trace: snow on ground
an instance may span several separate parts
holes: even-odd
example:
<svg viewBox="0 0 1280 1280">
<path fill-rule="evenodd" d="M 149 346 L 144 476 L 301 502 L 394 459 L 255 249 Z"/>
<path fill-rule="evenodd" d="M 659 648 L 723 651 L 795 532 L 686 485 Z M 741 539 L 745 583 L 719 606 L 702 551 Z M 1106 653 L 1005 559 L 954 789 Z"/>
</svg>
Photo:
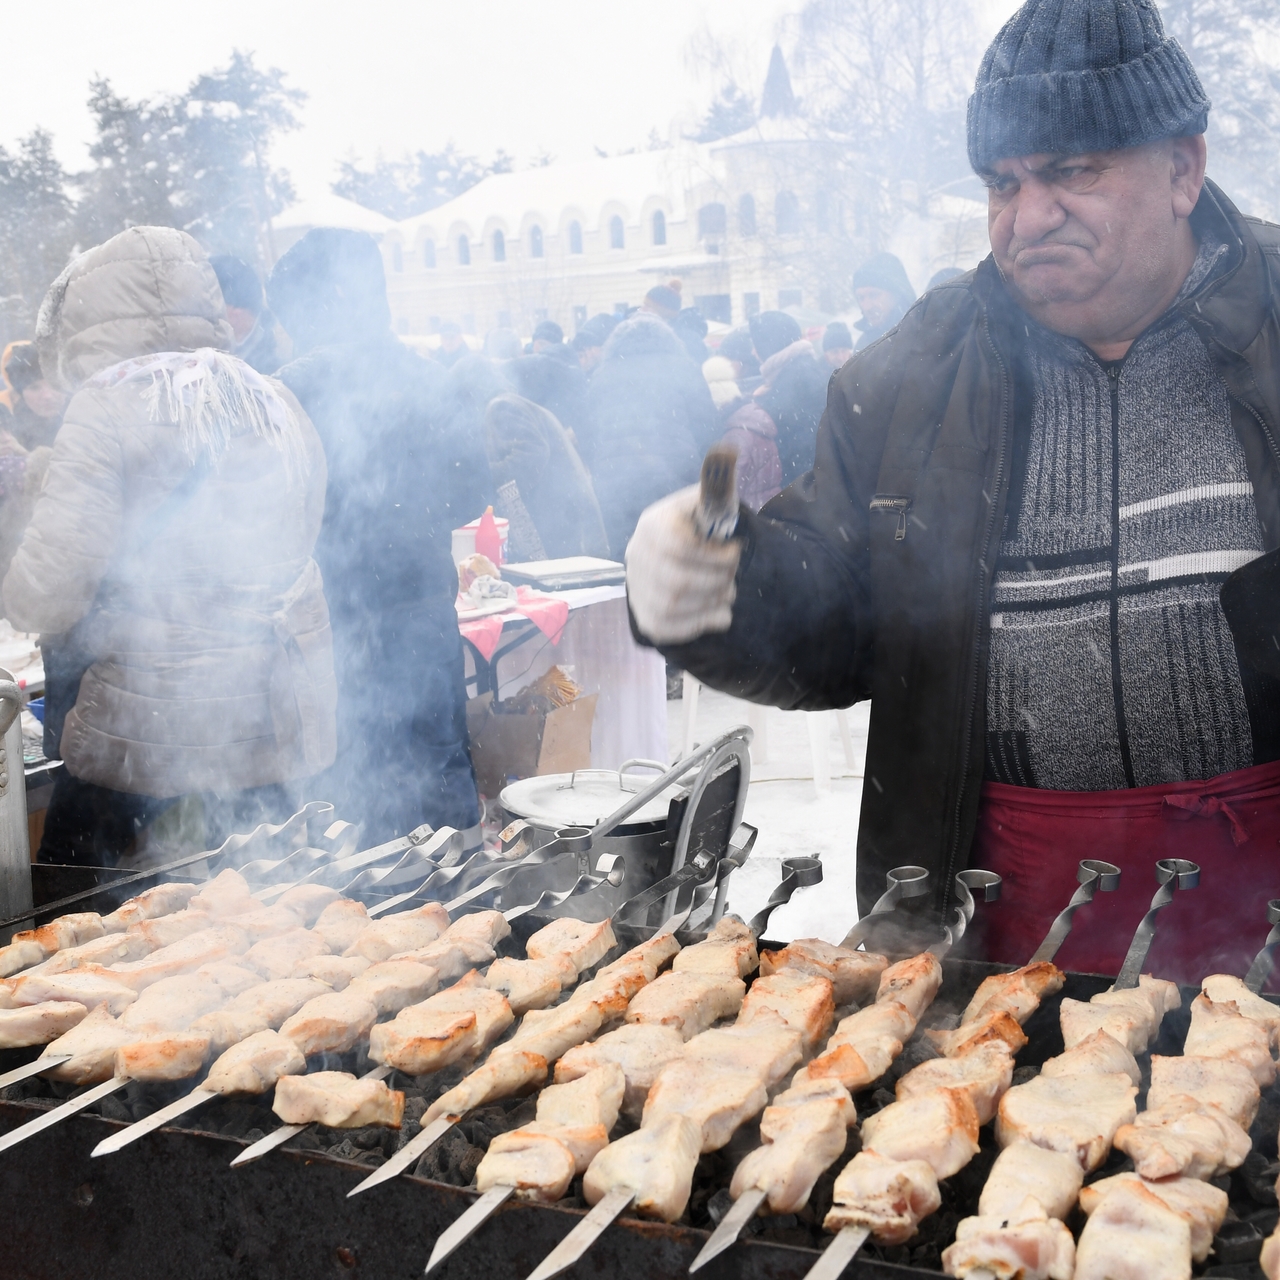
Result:
<svg viewBox="0 0 1280 1280">
<path fill-rule="evenodd" d="M 833 776 L 829 792 L 819 795 L 813 781 L 813 758 L 806 712 L 767 711 L 768 757 L 762 761 L 754 751 L 752 777 L 744 820 L 758 827 L 760 833 L 750 860 L 730 881 L 729 909 L 746 919 L 760 909 L 779 882 L 783 857 L 815 854 L 823 860 L 824 880 L 820 885 L 798 891 L 791 902 L 775 911 L 768 934 L 778 941 L 813 935 L 837 944 L 857 918 L 855 887 L 855 848 L 870 705 L 865 702 L 847 712 L 854 752 L 853 769 L 848 768 L 834 714 L 827 713 L 828 755 Z M 698 702 L 694 742 L 703 742 L 748 718 L 748 704 L 703 687 Z M 684 700 L 668 701 L 669 758 L 676 759 L 684 742 Z"/>
</svg>

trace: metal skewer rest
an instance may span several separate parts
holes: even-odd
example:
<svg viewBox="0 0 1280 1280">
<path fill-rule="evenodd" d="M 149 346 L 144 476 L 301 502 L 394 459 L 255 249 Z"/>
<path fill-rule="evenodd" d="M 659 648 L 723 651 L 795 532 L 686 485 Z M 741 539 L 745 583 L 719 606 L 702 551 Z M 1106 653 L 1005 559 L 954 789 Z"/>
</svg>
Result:
<svg viewBox="0 0 1280 1280">
<path fill-rule="evenodd" d="M 1119 886 L 1121 874 L 1120 869 L 1109 863 L 1086 858 L 1079 863 L 1077 879 L 1079 886 L 1066 906 L 1055 919 L 1040 946 L 1032 956 L 1029 963 L 1047 962 L 1052 960 L 1071 931 L 1074 914 L 1078 908 L 1091 902 L 1096 891 L 1111 892 Z"/>
<path fill-rule="evenodd" d="M 1243 982 L 1254 993 L 1260 992 L 1273 971 L 1275 963 L 1274 948 L 1280 941 L 1280 899 L 1271 899 L 1267 907 L 1267 918 L 1272 927 L 1263 946 L 1256 955 Z"/>
<path fill-rule="evenodd" d="M 865 942 L 868 935 L 876 926 L 878 917 L 892 912 L 899 901 L 921 896 L 929 892 L 929 872 L 923 867 L 908 865 L 891 869 L 886 876 L 887 890 L 874 905 L 869 913 L 855 924 L 848 932 L 840 945 L 846 948 L 855 949 Z"/>
<path fill-rule="evenodd" d="M 1199 883 L 1200 869 L 1197 864 L 1183 859 L 1161 859 L 1155 863 L 1155 874 L 1159 886 L 1151 901 L 1150 907 L 1137 928 L 1112 990 L 1137 988 L 1140 974 L 1156 932 L 1156 919 L 1160 911 L 1172 901 L 1176 889 L 1194 889 Z"/>
<path fill-rule="evenodd" d="M 782 865 L 783 878 L 762 909 L 748 923 L 758 939 L 762 939 L 775 909 L 789 902 L 797 888 L 810 887 L 822 882 L 823 872 L 820 858 L 813 856 L 801 856 L 784 859 Z"/>
</svg>

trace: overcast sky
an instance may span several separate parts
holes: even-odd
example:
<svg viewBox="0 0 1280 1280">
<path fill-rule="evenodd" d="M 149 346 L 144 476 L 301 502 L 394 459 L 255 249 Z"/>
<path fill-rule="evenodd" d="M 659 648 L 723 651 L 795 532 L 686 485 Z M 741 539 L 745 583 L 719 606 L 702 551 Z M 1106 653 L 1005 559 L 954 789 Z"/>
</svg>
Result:
<svg viewBox="0 0 1280 1280">
<path fill-rule="evenodd" d="M 337 161 L 354 152 L 361 157 L 443 147 L 451 139 L 465 151 L 487 157 L 501 147 L 523 163 L 543 151 L 566 158 L 636 146 L 705 106 L 712 87 L 690 63 L 689 41 L 702 29 L 739 46 L 744 79 L 761 79 L 782 18 L 798 7 L 798 0 L 471 0 L 331 0 L 309 5 L 260 0 L 48 0 L 42 4 L 7 4 L 0 39 L 5 70 L 0 75 L 0 143 L 8 145 L 38 125 L 52 130 L 64 165 L 81 167 L 92 129 L 85 104 L 89 78 L 100 73 L 129 98 L 181 90 L 199 73 L 224 64 L 233 48 L 254 51 L 260 66 L 280 66 L 308 96 L 301 130 L 282 141 L 275 159 L 288 168 L 302 197 L 325 191 Z M 985 0 L 996 20 L 1013 8 L 1012 0 Z"/>
</svg>

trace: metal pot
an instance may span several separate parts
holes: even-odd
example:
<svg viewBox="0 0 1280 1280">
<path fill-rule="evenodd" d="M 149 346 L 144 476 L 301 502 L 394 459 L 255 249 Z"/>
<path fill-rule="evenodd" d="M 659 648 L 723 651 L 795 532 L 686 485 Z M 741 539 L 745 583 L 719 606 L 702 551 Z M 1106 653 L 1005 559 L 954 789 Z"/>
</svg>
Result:
<svg viewBox="0 0 1280 1280">
<path fill-rule="evenodd" d="M 633 776 L 638 768 L 664 773 L 668 767 L 660 762 L 638 759 L 626 761 L 619 770 L 590 769 L 528 778 L 507 784 L 499 798 L 507 819 L 523 819 L 531 833 L 530 847 L 537 848 L 554 838 L 556 830 L 568 826 L 594 828 L 653 779 Z M 686 788 L 674 782 L 607 834 L 593 841 L 592 865 L 601 854 L 620 854 L 625 858 L 626 874 L 622 885 L 571 900 L 563 912 L 582 918 L 582 912 L 598 906 L 601 919 L 616 906 L 670 872 Z"/>
</svg>

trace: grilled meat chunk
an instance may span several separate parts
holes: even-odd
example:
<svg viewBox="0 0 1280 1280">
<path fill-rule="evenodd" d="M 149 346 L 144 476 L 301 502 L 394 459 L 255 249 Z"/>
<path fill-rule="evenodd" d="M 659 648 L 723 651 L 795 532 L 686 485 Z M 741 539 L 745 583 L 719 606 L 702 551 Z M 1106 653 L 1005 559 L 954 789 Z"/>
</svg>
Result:
<svg viewBox="0 0 1280 1280">
<path fill-rule="evenodd" d="M 262 1029 L 226 1049 L 212 1065 L 203 1084 L 204 1088 L 224 1095 L 237 1094 L 261 1095 L 274 1087 L 282 1076 L 302 1074 L 306 1068 L 305 1058 L 293 1040 L 273 1030 Z"/>
<path fill-rule="evenodd" d="M 650 1088 L 663 1066 L 682 1052 L 684 1041 L 679 1031 L 672 1027 L 658 1024 L 627 1024 L 595 1040 L 569 1049 L 555 1065 L 556 1083 L 566 1083 L 608 1064 L 617 1064 L 625 1072 L 626 1088 L 622 1108 L 625 1114 L 638 1121 Z"/>
<path fill-rule="evenodd" d="M 632 1023 L 653 1023 L 675 1027 L 687 1039 L 710 1027 L 717 1019 L 738 1013 L 747 990 L 741 979 L 688 972 L 669 972 L 657 978 L 633 998 L 627 1011 L 626 1020 Z"/>
<path fill-rule="evenodd" d="M 340 955 L 345 953 L 372 922 L 363 903 L 352 899 L 340 898 L 324 908 L 312 927 L 313 931 L 323 939 L 332 953 Z"/>
<path fill-rule="evenodd" d="M 1147 1100 L 1149 1110 L 1159 1109 L 1178 1095 L 1185 1094 L 1216 1106 L 1247 1131 L 1256 1116 L 1260 1100 L 1260 1089 L 1250 1069 L 1238 1061 L 1185 1055 L 1177 1057 L 1153 1055 L 1151 1059 L 1151 1080 Z"/>
<path fill-rule="evenodd" d="M 992 975 L 980 984 L 962 1016 L 962 1025 L 970 1023 L 995 1010 L 1002 1009 L 1009 1013 L 1021 1024 L 1037 1009 L 1045 996 L 1054 994 L 1061 989 L 1065 979 L 1063 972 L 1050 962 L 1036 962 L 1006 974 Z"/>
<path fill-rule="evenodd" d="M 786 969 L 828 978 L 832 982 L 834 999 L 837 1007 L 853 1003 L 863 1004 L 874 998 L 881 975 L 888 964 L 887 958 L 877 953 L 853 950 L 829 944 L 819 939 L 800 939 L 779 950 L 762 952 L 758 959 L 762 978 Z"/>
<path fill-rule="evenodd" d="M 896 1001 L 906 1007 L 916 1020 L 932 1002 L 942 982 L 942 963 L 929 952 L 924 952 L 891 965 L 882 972 L 876 994 L 876 1002 Z"/>
<path fill-rule="evenodd" d="M 1143 1179 L 1135 1172 L 1125 1172 L 1085 1186 L 1081 1191 L 1080 1204 L 1086 1215 L 1093 1215 L 1107 1198 L 1122 1189 L 1130 1189 L 1137 1186 L 1156 1196 L 1171 1210 L 1185 1220 L 1190 1229 L 1191 1259 L 1196 1262 L 1205 1261 L 1211 1249 L 1214 1237 L 1222 1226 L 1228 1207 L 1228 1198 L 1225 1192 L 1205 1181 L 1188 1177 L 1172 1177 L 1157 1182 Z"/>
<path fill-rule="evenodd" d="M 1276 1079 L 1276 1064 L 1271 1055 L 1271 1037 L 1266 1025 L 1243 1016 L 1235 1002 L 1216 1002 L 1203 993 L 1192 1001 L 1190 1026 L 1184 1045 L 1184 1054 L 1196 1056 L 1234 1059 L 1247 1066 L 1261 1088 L 1268 1088 Z"/>
<path fill-rule="evenodd" d="M 333 1071 L 323 1071 L 306 1075 L 285 1075 L 277 1081 L 272 1109 L 286 1124 L 318 1123 L 333 1128 L 356 1128 L 372 1125 L 399 1128 L 403 1117 L 404 1092 L 389 1089 L 383 1080 L 359 1079 L 349 1073 Z"/>
<path fill-rule="evenodd" d="M 810 1052 L 830 1032 L 835 1007 L 830 979 L 820 976 L 784 970 L 769 977 L 760 977 L 753 983 L 744 1000 L 735 1026 L 741 1029 L 774 1022 L 780 1023 L 801 1033 L 805 1049 Z"/>
<path fill-rule="evenodd" d="M 485 988 L 456 986 L 439 992 L 421 1003 L 404 1009 L 391 1022 L 378 1025 L 370 1035 L 370 1056 L 374 1061 L 393 1065 L 409 1074 L 416 1075 L 437 1070 L 453 1062 L 479 1054 L 511 1025 L 514 1016 L 504 996 Z"/>
<path fill-rule="evenodd" d="M 570 958 L 579 974 L 596 965 L 617 943 L 609 921 L 590 922 L 564 917 L 555 920 L 529 937 L 526 946 L 526 955 L 531 960 L 545 959 L 553 955 L 562 955 Z"/>
<path fill-rule="evenodd" d="M 1148 1187 L 1136 1181 L 1107 1195 L 1088 1220 L 1078 1242 L 1074 1280 L 1189 1280 L 1191 1273 L 1191 1229 L 1185 1217 L 1171 1209 Z"/>
<path fill-rule="evenodd" d="M 122 933 L 135 924 L 158 917 L 169 915 L 185 908 L 200 888 L 199 884 L 176 882 L 168 882 L 156 886 L 124 902 L 119 908 L 102 918 L 104 933 Z"/>
<path fill-rule="evenodd" d="M 1133 1124 L 1122 1126 L 1115 1135 L 1114 1146 L 1132 1158 L 1136 1172 L 1145 1179 L 1151 1180 L 1180 1176 L 1201 1179 L 1213 1178 L 1240 1166 L 1251 1149 L 1249 1135 L 1237 1122 L 1212 1103 L 1200 1101 L 1188 1095 L 1173 1095 L 1157 1108 L 1140 1112 Z"/>
<path fill-rule="evenodd" d="M 188 1079 L 200 1072 L 210 1052 L 211 1043 L 208 1035 L 188 1030 L 149 1032 L 122 1045 L 116 1050 L 113 1075 L 137 1080 L 158 1082 Z"/>
<path fill-rule="evenodd" d="M 70 1060 L 44 1073 L 50 1078 L 81 1086 L 101 1083 L 112 1077 L 114 1071 L 115 1053 L 120 1046 L 136 1038 L 137 1033 L 121 1027 L 105 1003 L 94 1008 L 75 1026 L 50 1044 L 44 1052 L 47 1056 L 70 1054 Z"/>
<path fill-rule="evenodd" d="M 897 1161 L 926 1160 L 939 1179 L 949 1177 L 967 1164 L 978 1151 L 978 1116 L 967 1089 L 943 1088 L 889 1105 L 865 1120 L 862 1125 L 863 1148 Z"/>
<path fill-rule="evenodd" d="M 675 972 L 698 973 L 711 976 L 746 978 L 759 966 L 759 960 L 755 937 L 749 927 L 736 917 L 724 916 L 703 941 L 683 949 L 674 959 L 673 968 Z"/>
<path fill-rule="evenodd" d="M 362 996 L 346 991 L 326 993 L 310 1000 L 280 1026 L 281 1033 L 295 1042 L 302 1053 L 308 1057 L 321 1052 L 344 1052 L 353 1048 L 370 1033 L 377 1018 L 377 1009 L 371 1001 Z"/>
<path fill-rule="evenodd" d="M 1136 1086 L 1141 1080 L 1139 1067 L 1131 1051 L 1104 1030 L 1098 1030 L 1061 1054 L 1044 1062 L 1040 1073 L 1050 1078 L 1088 1073 L 1101 1074 L 1125 1073 Z"/>
<path fill-rule="evenodd" d="M 1136 1115 L 1135 1098 L 1138 1091 L 1127 1075 L 1116 1073 L 1055 1077 L 1039 1076 L 1006 1092 L 999 1104 L 995 1136 L 1002 1147 L 1022 1139 L 1073 1156 L 1087 1173 L 1101 1165 L 1120 1126 L 1132 1122 Z"/>
<path fill-rule="evenodd" d="M 944 1273 L 954 1277 L 982 1276 L 984 1280 L 1071 1280 L 1075 1263 L 1075 1241 L 1063 1222 L 1050 1217 L 1036 1198 L 1028 1195 L 1016 1211 L 1006 1217 L 978 1216 L 964 1219 L 957 1225 L 955 1241 L 942 1254 Z"/>
<path fill-rule="evenodd" d="M 924 1062 L 901 1077 L 896 1086 L 896 1096 L 900 1100 L 925 1094 L 937 1088 L 957 1087 L 965 1090 L 973 1103 L 981 1126 L 993 1119 L 1000 1099 L 1011 1085 L 1014 1063 L 1012 1055 L 1003 1042 L 995 1040 L 954 1058 L 940 1058 Z"/>
<path fill-rule="evenodd" d="M 824 1221 L 824 1229 L 834 1233 L 848 1226 L 868 1228 L 877 1242 L 884 1245 L 903 1244 L 913 1236 L 923 1218 L 936 1211 L 942 1205 L 937 1176 L 929 1163 L 923 1159 L 895 1160 L 865 1148 L 845 1166 L 837 1178 L 833 1190 L 833 1204 Z"/>
<path fill-rule="evenodd" d="M 979 1203 L 979 1217 L 1010 1220 L 1019 1211 L 1028 1195 L 1033 1196 L 1049 1218 L 1064 1220 L 1077 1200 L 1083 1179 L 1083 1169 L 1075 1156 L 1052 1150 L 1021 1139 L 1005 1147 L 997 1158 L 984 1186 Z"/>
<path fill-rule="evenodd" d="M 693 1174 L 701 1151 L 702 1134 L 697 1124 L 683 1115 L 673 1115 L 660 1124 L 638 1130 L 608 1145 L 594 1158 L 583 1179 L 583 1195 L 592 1206 L 615 1188 L 625 1187 L 635 1192 L 633 1211 L 639 1215 L 673 1222 L 683 1214 L 691 1192 Z"/>
<path fill-rule="evenodd" d="M 373 964 L 351 981 L 347 989 L 368 999 L 374 1004 L 380 1016 L 397 1013 L 409 1005 L 419 1003 L 434 993 L 439 985 L 437 970 L 427 965 L 407 960 L 389 960 Z"/>
<path fill-rule="evenodd" d="M 188 903 L 190 909 L 206 912 L 212 916 L 223 917 L 240 914 L 253 910 L 262 905 L 257 899 L 253 898 L 247 882 L 239 872 L 228 868 L 199 887 Z"/>
<path fill-rule="evenodd" d="M 89 1011 L 82 1003 L 56 1000 L 0 1011 L 0 1048 L 11 1049 L 47 1044 L 63 1036 L 85 1019 Z"/>
</svg>

